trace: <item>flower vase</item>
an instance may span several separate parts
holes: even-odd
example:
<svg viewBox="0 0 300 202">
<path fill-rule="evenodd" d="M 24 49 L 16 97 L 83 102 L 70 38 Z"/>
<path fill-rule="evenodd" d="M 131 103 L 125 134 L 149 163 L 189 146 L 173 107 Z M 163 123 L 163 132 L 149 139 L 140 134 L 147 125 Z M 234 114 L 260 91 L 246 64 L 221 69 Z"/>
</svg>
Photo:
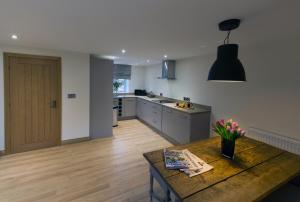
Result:
<svg viewBox="0 0 300 202">
<path fill-rule="evenodd" d="M 222 137 L 221 144 L 221 154 L 227 158 L 232 159 L 234 158 L 235 141 L 236 140 L 230 140 L 223 138 Z"/>
</svg>

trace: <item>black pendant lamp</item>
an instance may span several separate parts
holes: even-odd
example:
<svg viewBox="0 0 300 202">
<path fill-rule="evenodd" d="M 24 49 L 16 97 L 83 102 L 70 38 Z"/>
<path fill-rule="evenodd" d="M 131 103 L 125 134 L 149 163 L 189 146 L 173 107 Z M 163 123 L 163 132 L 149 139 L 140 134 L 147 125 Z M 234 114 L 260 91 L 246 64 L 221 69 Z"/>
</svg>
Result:
<svg viewBox="0 0 300 202">
<path fill-rule="evenodd" d="M 218 49 L 217 55 L 217 59 L 212 66 L 209 73 L 208 77 L 208 81 L 231 82 L 245 82 L 246 80 L 245 72 L 243 66 L 238 58 L 238 45 L 236 44 L 230 44 L 229 42 L 229 38 L 231 30 L 238 28 L 240 24 L 240 20 L 238 19 L 230 19 L 219 23 L 219 29 L 222 31 L 227 31 L 228 33 L 224 41 L 224 44 L 219 46 Z"/>
</svg>

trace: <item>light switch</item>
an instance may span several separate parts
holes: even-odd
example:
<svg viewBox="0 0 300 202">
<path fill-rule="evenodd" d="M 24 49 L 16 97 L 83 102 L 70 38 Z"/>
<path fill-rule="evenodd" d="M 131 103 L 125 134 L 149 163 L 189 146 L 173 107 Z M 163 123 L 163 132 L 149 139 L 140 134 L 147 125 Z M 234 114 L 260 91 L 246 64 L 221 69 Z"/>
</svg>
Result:
<svg viewBox="0 0 300 202">
<path fill-rule="evenodd" d="M 72 93 L 71 93 L 69 94 L 68 95 L 68 99 L 75 99 L 76 98 L 76 94 Z"/>
</svg>

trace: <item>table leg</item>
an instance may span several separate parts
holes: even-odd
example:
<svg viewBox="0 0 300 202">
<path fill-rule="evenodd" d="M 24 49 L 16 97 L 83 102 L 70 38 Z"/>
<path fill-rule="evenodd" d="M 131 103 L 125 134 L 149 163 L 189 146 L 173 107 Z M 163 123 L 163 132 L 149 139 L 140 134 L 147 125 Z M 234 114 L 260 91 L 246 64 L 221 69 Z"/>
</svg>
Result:
<svg viewBox="0 0 300 202">
<path fill-rule="evenodd" d="M 183 201 L 178 198 L 177 197 L 173 192 L 169 191 L 170 195 L 169 193 L 169 202 L 180 202 Z"/>
<path fill-rule="evenodd" d="M 170 192 L 167 188 L 165 191 L 165 200 L 163 201 L 168 202 L 170 201 Z"/>
<path fill-rule="evenodd" d="M 149 190 L 150 197 L 150 201 L 152 202 L 153 190 L 153 176 L 151 172 L 150 173 L 150 192 Z"/>
<path fill-rule="evenodd" d="M 153 198 L 154 198 L 161 202 L 170 202 L 170 192 L 167 185 L 155 170 L 154 168 L 150 166 L 150 170 L 149 168 L 150 174 L 150 189 L 149 191 L 150 197 L 151 202 Z M 154 179 L 156 180 L 164 192 L 164 198 L 160 198 L 156 195 L 155 194 L 153 189 L 153 185 Z"/>
</svg>

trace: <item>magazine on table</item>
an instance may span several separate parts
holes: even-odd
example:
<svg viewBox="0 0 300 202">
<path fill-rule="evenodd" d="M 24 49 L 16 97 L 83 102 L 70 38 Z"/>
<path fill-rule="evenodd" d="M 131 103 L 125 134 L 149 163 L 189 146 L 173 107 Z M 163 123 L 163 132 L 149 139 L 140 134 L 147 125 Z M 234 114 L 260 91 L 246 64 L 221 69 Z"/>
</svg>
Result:
<svg viewBox="0 0 300 202">
<path fill-rule="evenodd" d="M 182 150 L 170 150 L 164 149 L 164 155 L 166 168 L 171 169 L 187 169 L 188 167 L 188 161 L 187 163 L 186 158 Z"/>
<path fill-rule="evenodd" d="M 165 161 L 165 165 L 167 169 L 178 169 L 183 172 L 184 172 L 190 177 L 192 177 L 201 174 L 210 170 L 214 168 L 213 167 L 192 153 L 187 149 L 181 150 L 169 150 L 165 149 L 164 152 Z"/>
</svg>

